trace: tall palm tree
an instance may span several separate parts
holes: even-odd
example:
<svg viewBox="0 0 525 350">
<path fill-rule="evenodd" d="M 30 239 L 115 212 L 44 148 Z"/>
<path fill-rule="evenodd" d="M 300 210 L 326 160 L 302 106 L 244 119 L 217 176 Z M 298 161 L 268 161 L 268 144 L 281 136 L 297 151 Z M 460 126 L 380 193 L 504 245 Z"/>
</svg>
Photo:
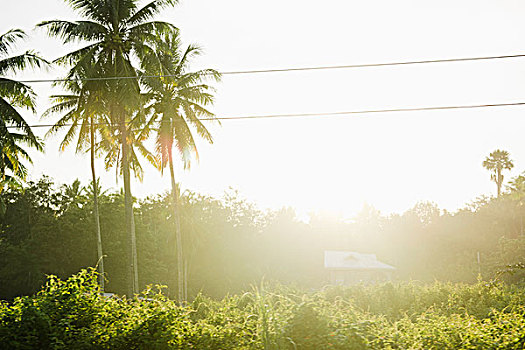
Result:
<svg viewBox="0 0 525 350">
<path fill-rule="evenodd" d="M 99 274 L 99 285 L 103 292 L 105 288 L 103 253 L 98 202 L 98 182 L 95 169 L 95 160 L 97 148 L 100 138 L 100 130 L 97 126 L 107 122 L 104 100 L 96 89 L 90 89 L 91 80 L 84 83 L 79 80 L 70 80 L 59 83 L 72 94 L 55 95 L 51 97 L 54 104 L 44 113 L 43 118 L 52 114 L 63 114 L 54 126 L 48 131 L 47 136 L 55 135 L 59 130 L 68 128 L 64 138 L 60 144 L 60 151 L 64 151 L 77 137 L 76 148 L 77 153 L 89 151 L 92 180 L 94 188 L 93 195 L 93 211 L 95 223 L 97 246 L 97 263 Z"/>
<path fill-rule="evenodd" d="M 42 152 L 42 145 L 17 108 L 23 108 L 35 113 L 35 94 L 31 87 L 21 82 L 8 78 L 6 74 L 16 74 L 28 67 L 42 67 L 48 63 L 30 50 L 20 55 L 9 56 L 11 50 L 16 43 L 27 36 L 22 30 L 14 29 L 0 36 L 0 195 L 6 186 L 18 186 L 25 179 L 27 171 L 23 163 L 24 160 L 31 163 L 31 158 L 21 145 L 26 145 Z"/>
<path fill-rule="evenodd" d="M 221 75 L 216 71 L 211 69 L 200 70 L 192 73 L 188 71 L 190 60 L 201 53 L 201 48 L 191 45 L 182 50 L 178 31 L 166 34 L 158 33 L 162 40 L 156 43 L 156 51 L 148 52 L 140 59 L 146 76 L 158 75 L 163 78 L 145 78 L 144 83 L 148 88 L 148 92 L 153 102 L 151 105 L 153 116 L 150 120 L 155 121 L 156 133 L 156 147 L 160 160 L 160 167 L 161 171 L 168 165 L 171 179 L 173 216 L 174 220 L 177 263 L 178 297 L 179 301 L 184 301 L 187 296 L 186 286 L 187 286 L 185 267 L 187 263 L 184 258 L 183 251 L 182 234 L 180 224 L 180 215 L 178 187 L 175 180 L 173 152 L 175 146 L 184 163 L 185 168 L 189 167 L 192 153 L 198 157 L 196 145 L 191 126 L 196 131 L 197 135 L 209 143 L 213 142 L 212 136 L 200 119 L 215 120 L 215 115 L 205 108 L 213 103 L 213 88 L 202 82 L 208 78 L 219 80 Z"/>
<path fill-rule="evenodd" d="M 62 57 L 59 62 L 73 66 L 68 73 L 68 78 L 74 78 L 78 72 L 90 71 L 89 76 L 98 78 L 117 77 L 138 77 L 133 63 L 139 52 L 148 49 L 144 43 L 154 41 L 156 32 L 167 32 L 175 30 L 174 26 L 165 22 L 150 20 L 166 7 L 175 5 L 178 0 L 154 0 L 139 9 L 140 0 L 64 0 L 85 19 L 77 21 L 54 20 L 42 22 L 38 26 L 47 28 L 48 34 L 60 38 L 64 44 L 78 41 L 87 43 L 87 45 Z M 128 233 L 128 260 L 129 264 L 128 285 L 128 297 L 138 292 L 138 281 L 133 260 L 135 248 L 134 243 L 135 239 L 130 181 L 129 124 L 132 113 L 140 108 L 139 101 L 140 88 L 138 79 L 126 79 L 98 80 L 95 89 L 102 92 L 107 102 L 108 116 L 111 122 L 116 125 L 119 131 L 122 159 L 121 163 L 124 187 L 126 229 Z"/>
<path fill-rule="evenodd" d="M 156 168 L 158 168 L 158 163 L 157 159 L 146 147 L 144 143 L 148 139 L 150 130 L 145 118 L 143 108 L 132 113 L 132 117 L 128 124 L 128 138 L 127 136 L 129 153 L 128 158 L 128 165 L 137 179 L 142 182 L 144 174 L 143 168 L 141 164 L 141 157 L 145 159 Z M 124 169 L 123 164 L 124 159 L 118 142 L 121 138 L 119 128 L 115 128 L 107 124 L 102 125 L 103 140 L 100 144 L 100 147 L 106 154 L 104 161 L 106 170 L 115 167 L 117 176 L 122 175 Z M 133 266 L 135 266 L 133 278 L 134 284 L 138 287 L 138 260 L 135 235 L 132 235 L 132 258 Z M 132 217 L 132 228 L 134 234 L 135 226 L 133 214 Z M 143 99 L 144 95 L 139 97 Z"/>
<path fill-rule="evenodd" d="M 489 154 L 483 162 L 483 167 L 484 167 L 491 172 L 491 180 L 495 182 L 497 186 L 497 197 L 499 198 L 501 194 L 501 188 L 503 183 L 504 177 L 502 173 L 503 170 L 511 170 L 514 166 L 512 161 L 509 157 L 509 153 L 506 151 L 498 149 Z"/>
</svg>

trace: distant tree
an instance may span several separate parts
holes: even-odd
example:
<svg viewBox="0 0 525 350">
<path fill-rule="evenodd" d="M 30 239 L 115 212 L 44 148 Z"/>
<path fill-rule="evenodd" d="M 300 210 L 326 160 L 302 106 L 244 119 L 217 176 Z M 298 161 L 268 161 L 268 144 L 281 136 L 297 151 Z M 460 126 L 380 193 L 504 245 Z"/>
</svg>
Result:
<svg viewBox="0 0 525 350">
<path fill-rule="evenodd" d="M 507 189 L 511 194 L 515 193 L 520 195 L 519 199 L 521 200 L 522 196 L 525 192 L 525 173 L 523 173 L 519 175 L 515 177 L 514 177 L 508 182 Z"/>
<path fill-rule="evenodd" d="M 504 176 L 502 173 L 503 170 L 511 170 L 514 166 L 513 162 L 509 158 L 509 153 L 506 151 L 497 149 L 488 156 L 483 162 L 483 167 L 484 167 L 491 172 L 491 180 L 495 182 L 497 186 L 497 197 L 500 197 L 502 184 L 503 184 Z"/>
<path fill-rule="evenodd" d="M 23 108 L 35 112 L 35 101 L 36 95 L 32 88 L 21 82 L 6 77 L 8 73 L 15 74 L 28 67 L 40 67 L 48 63 L 31 51 L 15 56 L 9 56 L 10 51 L 16 42 L 25 38 L 25 32 L 15 28 L 0 36 L 0 194 L 6 186 L 18 186 L 26 175 L 26 169 L 22 160 L 32 162 L 28 154 L 20 145 L 26 145 L 41 151 L 43 147 L 17 108 Z M 0 212 L 5 206 L 0 203 Z"/>
<path fill-rule="evenodd" d="M 440 216 L 441 212 L 439 208 L 435 202 L 422 201 L 417 203 L 414 207 L 407 212 L 416 216 L 423 226 L 427 226 L 432 223 L 436 221 Z"/>
<path fill-rule="evenodd" d="M 523 237 L 524 233 L 523 216 L 523 199 L 525 196 L 525 174 L 520 175 L 515 177 L 510 180 L 507 188 L 509 192 L 511 198 L 517 201 L 516 205 L 520 218 L 520 233 Z"/>
<path fill-rule="evenodd" d="M 66 207 L 73 206 L 79 208 L 85 200 L 83 193 L 85 192 L 86 188 L 82 186 L 80 181 L 77 179 L 70 185 L 64 185 L 63 190 L 63 194 L 64 198 L 63 202 Z"/>
<path fill-rule="evenodd" d="M 490 196 L 482 195 L 475 198 L 475 199 L 468 203 L 466 203 L 465 208 L 464 208 L 460 210 L 464 210 L 472 212 L 476 212 L 480 210 L 484 207 L 490 204 L 491 200 L 492 200 Z"/>
<path fill-rule="evenodd" d="M 362 207 L 361 211 L 354 217 L 354 221 L 359 225 L 367 225 L 372 224 L 378 227 L 380 226 L 381 219 L 381 215 L 380 211 L 375 208 L 371 205 L 365 202 Z"/>
</svg>

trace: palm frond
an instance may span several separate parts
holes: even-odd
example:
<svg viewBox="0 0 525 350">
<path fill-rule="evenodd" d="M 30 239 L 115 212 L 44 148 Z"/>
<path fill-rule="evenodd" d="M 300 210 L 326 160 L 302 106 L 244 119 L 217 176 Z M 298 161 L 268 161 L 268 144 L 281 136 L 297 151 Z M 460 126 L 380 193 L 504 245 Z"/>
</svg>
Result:
<svg viewBox="0 0 525 350">
<path fill-rule="evenodd" d="M 27 144 L 37 149 L 38 150 L 42 150 L 42 146 L 38 140 L 33 133 L 30 127 L 24 119 L 16 109 L 4 99 L 0 97 L 0 115 L 2 115 L 2 118 L 0 118 L 2 124 L 6 126 L 13 126 L 19 129 L 23 130 L 27 138 Z"/>
<path fill-rule="evenodd" d="M 11 57 L 0 60 L 0 75 L 3 75 L 7 73 L 15 73 L 28 67 L 33 68 L 41 68 L 49 65 L 49 62 L 42 58 L 32 51 L 28 51 L 23 54 Z"/>
<path fill-rule="evenodd" d="M 101 42 L 99 41 L 81 48 L 71 52 L 55 60 L 54 63 L 57 63 L 61 65 L 74 65 L 80 61 L 87 62 L 92 62 L 95 60 L 96 54 L 100 49 Z"/>
<path fill-rule="evenodd" d="M 156 0 L 149 3 L 137 11 L 128 19 L 126 21 L 128 25 L 134 25 L 139 24 L 151 19 L 156 15 L 163 9 L 169 6 L 173 6 L 178 3 L 178 0 Z"/>
<path fill-rule="evenodd" d="M 36 95 L 32 88 L 27 85 L 17 81 L 1 77 L 0 78 L 0 97 L 4 98 L 9 101 L 12 107 L 19 107 L 29 109 L 31 112 L 36 113 Z"/>
<path fill-rule="evenodd" d="M 159 21 L 152 21 L 150 22 L 142 23 L 134 26 L 128 30 L 128 36 L 135 42 L 139 40 L 143 40 L 150 39 L 153 33 L 161 34 L 173 32 L 179 30 L 172 24 L 167 22 Z"/>
<path fill-rule="evenodd" d="M 95 20 L 102 23 L 109 17 L 111 8 L 111 2 L 109 1 L 78 0 L 66 0 L 73 9 L 77 11 L 83 16 L 87 18 Z"/>
<path fill-rule="evenodd" d="M 87 42 L 103 40 L 105 35 L 107 35 L 108 31 L 102 24 L 91 21 L 78 21 L 74 22 L 61 20 L 52 20 L 50 21 L 44 21 L 37 24 L 37 27 L 45 28 L 49 36 L 59 37 L 65 45 L 74 42 L 89 41 Z"/>
<path fill-rule="evenodd" d="M 13 29 L 1 35 L 0 36 L 0 55 L 4 55 L 8 53 L 9 51 L 17 41 L 27 38 L 25 32 L 20 29 Z"/>
</svg>

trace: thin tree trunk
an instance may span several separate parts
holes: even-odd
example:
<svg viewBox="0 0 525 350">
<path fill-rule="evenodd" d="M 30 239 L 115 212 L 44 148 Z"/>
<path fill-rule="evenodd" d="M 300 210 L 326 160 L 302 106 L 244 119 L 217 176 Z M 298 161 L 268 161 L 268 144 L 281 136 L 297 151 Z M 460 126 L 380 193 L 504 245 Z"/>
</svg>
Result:
<svg viewBox="0 0 525 350">
<path fill-rule="evenodd" d="M 127 235 L 128 249 L 128 262 L 129 266 L 128 273 L 128 297 L 131 297 L 138 291 L 136 287 L 138 283 L 136 280 L 136 275 L 135 271 L 136 267 L 134 263 L 136 254 L 135 237 L 133 218 L 133 211 L 130 184 L 129 150 L 129 147 L 127 137 L 128 132 L 126 123 L 124 118 L 122 116 L 121 123 L 121 132 L 122 154 L 122 169 L 124 185 L 125 218 L 125 222 Z"/>
<path fill-rule="evenodd" d="M 180 303 L 185 302 L 184 293 L 184 271 L 182 239 L 181 229 L 180 225 L 179 206 L 179 197 L 178 190 L 176 185 L 173 166 L 172 151 L 171 146 L 168 152 L 172 191 L 172 205 L 174 212 L 175 233 L 176 239 L 177 268 L 178 294 L 178 299 Z"/>
<path fill-rule="evenodd" d="M 93 190 L 94 212 L 96 231 L 97 245 L 97 251 L 99 279 L 99 284 L 102 292 L 104 292 L 105 287 L 104 274 L 104 266 L 102 244 L 101 234 L 99 213 L 98 206 L 98 184 L 95 171 L 95 153 L 94 146 L 95 148 L 94 129 L 93 118 L 91 118 L 90 123 L 90 136 L 91 148 L 90 152 L 91 160 L 91 167 L 93 186 Z"/>
<path fill-rule="evenodd" d="M 184 260 L 184 289 L 183 293 L 184 297 L 184 300 L 188 300 L 188 287 L 187 289 L 188 281 L 188 271 L 189 267 L 188 266 L 188 262 L 187 258 L 185 259 Z"/>
<path fill-rule="evenodd" d="M 498 168 L 497 171 L 497 198 L 499 198 L 501 194 L 501 188 L 503 180 L 501 174 L 501 169 Z"/>
<path fill-rule="evenodd" d="M 522 188 L 517 188 L 518 194 L 518 201 L 519 199 L 518 206 L 518 213 L 520 217 L 520 236 L 523 236 L 524 234 L 523 215 L 523 210 L 522 205 L 523 207 L 522 198 Z"/>
<path fill-rule="evenodd" d="M 134 280 L 134 289 L 135 293 L 139 293 L 138 276 L 138 259 L 137 255 L 136 234 L 135 225 L 134 214 L 132 210 L 132 239 L 133 253 L 134 277 L 133 282 Z"/>
</svg>

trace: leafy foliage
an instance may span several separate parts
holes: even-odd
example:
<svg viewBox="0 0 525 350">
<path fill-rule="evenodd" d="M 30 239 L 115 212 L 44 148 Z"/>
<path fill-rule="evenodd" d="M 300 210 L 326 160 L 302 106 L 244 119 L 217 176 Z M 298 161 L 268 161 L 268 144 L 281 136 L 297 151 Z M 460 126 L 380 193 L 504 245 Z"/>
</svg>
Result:
<svg viewBox="0 0 525 350">
<path fill-rule="evenodd" d="M 29 67 L 43 67 L 47 62 L 31 51 L 13 56 L 8 56 L 16 43 L 27 36 L 22 30 L 14 29 L 0 35 L 0 194 L 7 187 L 18 187 L 28 173 L 23 161 L 31 162 L 31 159 L 23 146 L 32 147 L 40 151 L 44 150 L 42 145 L 18 110 L 22 108 L 36 113 L 36 95 L 31 87 L 19 81 L 9 78 L 7 74 L 16 74 Z M 5 212 L 5 203 L 0 200 L 0 216 Z"/>
<path fill-rule="evenodd" d="M 64 281 L 50 275 L 44 287 L 35 296 L 16 298 L 13 302 L 0 304 L 0 338 L 2 346 L 11 349 L 49 348 L 54 349 L 331 349 L 458 349 L 522 349 L 525 344 L 525 289 L 496 284 L 479 283 L 471 286 L 446 284 L 419 285 L 413 283 L 389 284 L 351 288 L 335 287 L 318 292 L 305 292 L 299 289 L 276 285 L 265 285 L 243 294 L 233 295 L 217 301 L 199 294 L 192 303 L 182 307 L 162 294 L 162 287 L 148 287 L 139 296 L 129 299 L 118 297 L 104 297 L 100 295 L 95 269 L 83 270 Z M 369 296 L 368 301 L 363 301 L 363 295 Z"/>
<path fill-rule="evenodd" d="M 293 211 L 285 209 L 275 212 L 262 212 L 233 191 L 218 199 L 186 192 L 181 195 L 180 206 L 182 238 L 187 265 L 188 297 L 189 301 L 200 292 L 215 298 L 221 298 L 230 293 L 240 292 L 264 279 L 309 288 L 321 288 L 329 280 L 323 265 L 323 250 L 343 249 L 377 254 L 378 259 L 397 267 L 396 279 L 431 282 L 435 280 L 475 284 L 479 277 L 488 281 L 495 278 L 513 283 L 524 281 L 525 269 L 513 269 L 514 273 L 500 273 L 509 266 L 522 263 L 525 241 L 520 225 L 523 208 L 511 194 L 485 201 L 475 209 L 465 209 L 453 214 L 440 212 L 433 204 L 421 204 L 401 215 L 386 217 L 368 207 L 351 224 L 318 215 L 308 223 L 296 221 Z M 9 189 L 0 196 L 7 205 L 5 214 L 0 220 L 0 281 L 0 298 L 7 299 L 36 292 L 42 286 L 46 273 L 65 278 L 79 270 L 97 264 L 96 233 L 93 229 L 93 200 L 77 181 L 70 186 L 57 186 L 47 177 L 35 183 L 30 183 L 21 190 Z M 166 294 L 175 298 L 178 285 L 175 272 L 177 265 L 173 228 L 174 212 L 170 194 L 135 201 L 135 214 L 139 267 L 139 284 L 141 289 L 150 284 L 167 285 Z M 124 212 L 123 193 L 101 192 L 99 196 L 100 220 L 105 259 L 106 291 L 122 294 L 126 292 L 126 233 L 120 222 Z"/>
</svg>

